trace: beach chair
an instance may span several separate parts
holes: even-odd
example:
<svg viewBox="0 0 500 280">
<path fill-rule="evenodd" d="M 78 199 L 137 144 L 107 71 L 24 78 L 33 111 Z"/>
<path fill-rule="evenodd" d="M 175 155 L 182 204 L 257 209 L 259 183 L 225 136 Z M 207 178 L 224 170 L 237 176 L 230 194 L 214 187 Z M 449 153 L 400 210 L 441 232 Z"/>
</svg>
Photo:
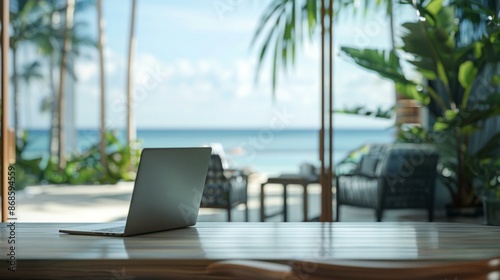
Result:
<svg viewBox="0 0 500 280">
<path fill-rule="evenodd" d="M 378 153 L 371 153 L 362 156 L 359 168 L 355 173 L 336 176 L 336 211 L 337 221 L 340 221 L 340 205 L 348 205 L 375 209 L 376 219 L 379 223 L 382 219 L 383 211 L 387 209 L 427 209 L 429 222 L 433 220 L 433 214 L 435 183 L 437 175 L 436 169 L 438 160 L 438 154 L 432 146 L 423 144 L 396 143 L 387 146 Z"/>
<path fill-rule="evenodd" d="M 221 156 L 217 154 L 212 154 L 211 157 L 204 190 L 202 197 L 201 204 L 201 208 L 210 208 L 225 209 L 227 212 L 227 221 L 231 222 L 231 210 L 241 204 L 245 204 L 245 221 L 248 221 L 247 189 L 248 185 L 248 176 L 243 170 L 232 170 L 224 168 Z"/>
</svg>

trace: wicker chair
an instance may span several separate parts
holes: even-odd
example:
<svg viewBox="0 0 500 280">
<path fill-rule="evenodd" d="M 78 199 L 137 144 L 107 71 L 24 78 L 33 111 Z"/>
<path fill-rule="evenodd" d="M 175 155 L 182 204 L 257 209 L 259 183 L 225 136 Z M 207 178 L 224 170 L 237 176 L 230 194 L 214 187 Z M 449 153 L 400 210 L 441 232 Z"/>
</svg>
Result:
<svg viewBox="0 0 500 280">
<path fill-rule="evenodd" d="M 248 221 L 247 189 L 248 181 L 248 176 L 242 170 L 232 170 L 224 169 L 220 155 L 212 154 L 206 180 L 201 202 L 201 207 L 206 208 L 212 208 L 227 209 L 227 221 L 231 222 L 231 209 L 241 204 L 245 204 L 245 221 Z"/>
<path fill-rule="evenodd" d="M 340 218 L 340 205 L 348 205 L 375 209 L 376 219 L 379 223 L 382 219 L 383 211 L 387 209 L 403 209 L 407 208 L 422 209 L 427 209 L 429 222 L 433 220 L 434 195 L 438 155 L 434 148 L 428 145 L 399 143 L 386 146 L 379 154 L 367 154 L 362 157 L 359 169 L 353 174 L 341 175 L 336 178 L 336 195 L 337 199 L 336 210 L 337 222 Z"/>
</svg>

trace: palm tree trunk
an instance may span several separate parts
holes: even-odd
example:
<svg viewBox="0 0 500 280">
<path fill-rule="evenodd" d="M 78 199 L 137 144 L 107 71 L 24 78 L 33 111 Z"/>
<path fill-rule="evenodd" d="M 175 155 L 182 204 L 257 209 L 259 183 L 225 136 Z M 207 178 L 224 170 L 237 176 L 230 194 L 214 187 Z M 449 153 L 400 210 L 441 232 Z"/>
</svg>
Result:
<svg viewBox="0 0 500 280">
<path fill-rule="evenodd" d="M 99 53 L 100 75 L 101 105 L 100 132 L 100 153 L 101 163 L 103 166 L 105 174 L 107 170 L 106 153 L 106 143 L 105 134 L 106 130 L 105 123 L 106 114 L 105 109 L 106 105 L 105 84 L 104 54 L 104 37 L 103 31 L 104 27 L 104 23 L 102 15 L 102 0 L 97 0 L 98 26 L 98 47 Z"/>
<path fill-rule="evenodd" d="M 55 86 L 54 75 L 54 57 L 50 55 L 49 60 L 49 76 L 50 82 L 49 80 L 50 91 L 52 96 L 51 105 L 51 119 L 49 145 L 49 158 L 53 158 L 57 156 L 58 138 L 57 130 L 58 128 L 58 117 L 57 110 L 58 106 L 57 99 L 57 94 Z"/>
<path fill-rule="evenodd" d="M 64 93 L 66 84 L 65 81 L 66 80 L 68 55 L 71 47 L 71 41 L 70 32 L 73 26 L 73 18 L 74 12 L 75 0 L 68 0 L 66 8 L 66 18 L 64 34 L 64 43 L 61 58 L 60 75 L 58 97 L 58 137 L 59 139 L 58 144 L 58 148 L 59 168 L 62 169 L 66 166 L 65 149 L 64 136 L 63 132 L 64 126 L 64 101 L 65 103 Z"/>
<path fill-rule="evenodd" d="M 135 24 L 136 4 L 136 0 L 132 0 L 132 9 L 130 25 L 129 49 L 128 56 L 127 82 L 127 144 L 132 150 L 132 144 L 136 137 L 136 131 L 134 114 L 133 101 L 133 64 L 135 43 L 134 28 Z"/>
</svg>

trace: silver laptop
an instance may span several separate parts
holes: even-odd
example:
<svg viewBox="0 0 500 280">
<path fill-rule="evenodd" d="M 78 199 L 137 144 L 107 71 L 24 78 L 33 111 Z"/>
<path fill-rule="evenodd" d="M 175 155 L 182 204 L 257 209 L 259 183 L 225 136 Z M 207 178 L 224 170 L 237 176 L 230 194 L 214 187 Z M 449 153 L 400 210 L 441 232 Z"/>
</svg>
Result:
<svg viewBox="0 0 500 280">
<path fill-rule="evenodd" d="M 128 214 L 126 222 L 119 222 L 96 224 L 59 230 L 59 232 L 73 234 L 121 236 L 129 236 L 191 226 L 196 224 L 202 195 L 209 164 L 211 151 L 211 147 L 200 147 L 198 148 L 147 148 L 143 149 L 141 156 Z"/>
</svg>

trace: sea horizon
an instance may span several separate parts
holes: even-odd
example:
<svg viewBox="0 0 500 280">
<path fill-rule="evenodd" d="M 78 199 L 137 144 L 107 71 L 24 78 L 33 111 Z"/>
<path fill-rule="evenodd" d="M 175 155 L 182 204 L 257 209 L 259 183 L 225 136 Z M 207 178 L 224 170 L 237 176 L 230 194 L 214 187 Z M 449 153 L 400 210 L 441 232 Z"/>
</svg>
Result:
<svg viewBox="0 0 500 280">
<path fill-rule="evenodd" d="M 306 162 L 319 165 L 319 130 L 311 128 L 268 129 L 264 128 L 251 129 L 247 128 L 232 129 L 226 128 L 211 129 L 207 128 L 197 129 L 186 128 L 178 129 L 138 128 L 137 133 L 137 138 L 140 142 L 140 148 L 165 147 L 192 147 L 212 145 L 217 145 L 223 148 L 222 151 L 232 167 L 237 168 L 246 168 L 265 173 L 284 173 L 297 172 L 301 163 Z M 394 129 L 345 129 L 339 128 L 334 131 L 334 161 L 337 162 L 346 156 L 348 152 L 366 143 L 386 143 L 394 141 Z M 49 142 L 49 129 L 33 129 L 28 131 L 28 146 L 25 153 L 31 156 L 38 156 L 47 157 Z M 82 151 L 99 141 L 99 129 L 78 129 L 76 139 L 67 139 L 69 152 L 74 151 Z M 115 129 L 120 140 L 125 144 L 125 129 Z"/>
<path fill-rule="evenodd" d="M 270 127 L 246 127 L 242 128 L 222 127 L 199 127 L 201 128 L 193 127 L 142 127 L 135 130 L 140 131 L 250 131 L 261 130 L 284 131 L 309 131 L 314 130 L 319 131 L 320 128 L 308 127 L 294 127 L 282 129 L 280 128 L 275 129 Z M 338 130 L 347 131 L 373 131 L 390 130 L 394 130 L 394 127 L 339 127 L 337 128 L 333 127 L 334 131 Z M 100 128 L 90 127 L 79 127 L 75 130 L 80 131 L 100 131 Z M 21 128 L 22 131 L 49 131 L 51 128 Z M 106 131 L 117 131 L 124 130 L 127 128 L 107 128 Z"/>
</svg>

